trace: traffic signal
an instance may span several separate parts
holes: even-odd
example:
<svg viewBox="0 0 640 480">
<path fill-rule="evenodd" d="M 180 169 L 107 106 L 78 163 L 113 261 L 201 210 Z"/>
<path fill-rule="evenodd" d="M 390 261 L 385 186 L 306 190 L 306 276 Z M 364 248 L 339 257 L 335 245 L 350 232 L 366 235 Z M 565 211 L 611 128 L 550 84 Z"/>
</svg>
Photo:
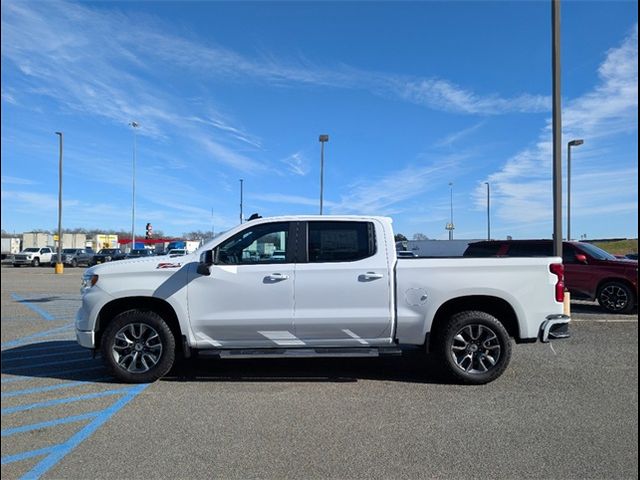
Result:
<svg viewBox="0 0 640 480">
<path fill-rule="evenodd" d="M 151 238 L 153 233 L 153 229 L 151 223 L 147 223 L 146 226 L 146 232 L 145 237 L 146 239 L 150 239 Z"/>
</svg>

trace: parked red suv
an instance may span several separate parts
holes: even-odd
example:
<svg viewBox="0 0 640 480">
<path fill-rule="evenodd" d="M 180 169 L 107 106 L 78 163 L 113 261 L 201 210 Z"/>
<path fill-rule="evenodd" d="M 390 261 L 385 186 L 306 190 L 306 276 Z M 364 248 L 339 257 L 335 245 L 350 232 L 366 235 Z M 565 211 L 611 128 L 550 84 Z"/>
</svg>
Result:
<svg viewBox="0 0 640 480">
<path fill-rule="evenodd" d="M 619 259 L 605 251 L 591 244 L 582 242 L 563 242 L 563 262 L 565 269 L 565 284 L 573 298 L 596 300 L 607 311 L 615 313 L 630 313 L 637 306 L 638 285 L 638 260 L 627 260 Z M 470 257 L 524 257 L 553 256 L 553 244 L 551 240 L 496 240 L 470 243 L 463 255 Z"/>
</svg>

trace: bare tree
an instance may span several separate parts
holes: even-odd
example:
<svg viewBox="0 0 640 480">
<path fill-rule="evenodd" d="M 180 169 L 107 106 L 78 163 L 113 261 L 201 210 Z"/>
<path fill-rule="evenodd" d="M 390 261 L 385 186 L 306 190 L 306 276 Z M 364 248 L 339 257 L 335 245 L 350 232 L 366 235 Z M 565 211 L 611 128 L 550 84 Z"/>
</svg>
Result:
<svg viewBox="0 0 640 480">
<path fill-rule="evenodd" d="M 414 233 L 413 238 L 413 240 L 428 240 L 429 238 L 425 234 L 421 233 Z"/>
</svg>

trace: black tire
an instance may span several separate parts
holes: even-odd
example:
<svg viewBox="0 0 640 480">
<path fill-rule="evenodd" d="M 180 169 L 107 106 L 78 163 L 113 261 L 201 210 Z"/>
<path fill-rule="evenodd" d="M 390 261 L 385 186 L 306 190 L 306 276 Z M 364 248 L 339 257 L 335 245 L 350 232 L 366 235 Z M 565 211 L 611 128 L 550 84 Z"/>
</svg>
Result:
<svg viewBox="0 0 640 480">
<path fill-rule="evenodd" d="M 34 259 L 31 264 L 32 264 L 33 267 L 38 267 L 40 266 L 40 262 L 39 258 L 34 258 Z"/>
<path fill-rule="evenodd" d="M 13 264 L 13 267 L 15 268 L 19 268 L 22 266 L 19 264 Z"/>
<path fill-rule="evenodd" d="M 174 364 L 176 352 L 175 339 L 171 330 L 163 318 L 154 312 L 132 310 L 118 315 L 108 325 L 103 335 L 100 348 L 102 356 L 107 367 L 117 379 L 127 383 L 152 383 L 168 373 Z M 129 346 L 126 340 L 137 339 L 134 346 Z M 143 331 L 140 326 L 145 327 Z"/>
<path fill-rule="evenodd" d="M 74 268 L 76 268 L 78 266 L 78 262 L 77 259 L 72 259 L 70 263 L 70 266 Z"/>
<path fill-rule="evenodd" d="M 442 329 L 438 339 L 437 351 L 446 373 L 455 381 L 467 384 L 483 384 L 491 382 L 500 376 L 508 366 L 511 356 L 512 349 L 511 340 L 508 333 L 502 324 L 493 316 L 483 311 L 464 311 L 455 314 L 451 317 L 448 324 Z"/>
<path fill-rule="evenodd" d="M 597 298 L 598 302 L 602 308 L 611 313 L 627 314 L 632 312 L 635 306 L 636 302 L 635 294 L 633 292 L 626 284 L 614 281 L 611 281 L 604 284 L 599 288 Z"/>
</svg>

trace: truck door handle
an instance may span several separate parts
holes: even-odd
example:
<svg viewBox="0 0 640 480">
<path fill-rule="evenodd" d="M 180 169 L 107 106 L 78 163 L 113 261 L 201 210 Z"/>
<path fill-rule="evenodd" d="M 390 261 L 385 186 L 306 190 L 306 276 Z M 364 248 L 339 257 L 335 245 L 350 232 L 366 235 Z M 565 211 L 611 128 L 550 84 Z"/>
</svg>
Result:
<svg viewBox="0 0 640 480">
<path fill-rule="evenodd" d="M 269 282 L 275 282 L 285 280 L 289 278 L 289 275 L 287 275 L 279 273 L 274 273 L 265 277 L 265 280 Z"/>
<path fill-rule="evenodd" d="M 366 273 L 360 276 L 363 280 L 369 280 L 380 279 L 384 277 L 384 275 L 379 273 L 373 272 L 366 272 Z"/>
</svg>

